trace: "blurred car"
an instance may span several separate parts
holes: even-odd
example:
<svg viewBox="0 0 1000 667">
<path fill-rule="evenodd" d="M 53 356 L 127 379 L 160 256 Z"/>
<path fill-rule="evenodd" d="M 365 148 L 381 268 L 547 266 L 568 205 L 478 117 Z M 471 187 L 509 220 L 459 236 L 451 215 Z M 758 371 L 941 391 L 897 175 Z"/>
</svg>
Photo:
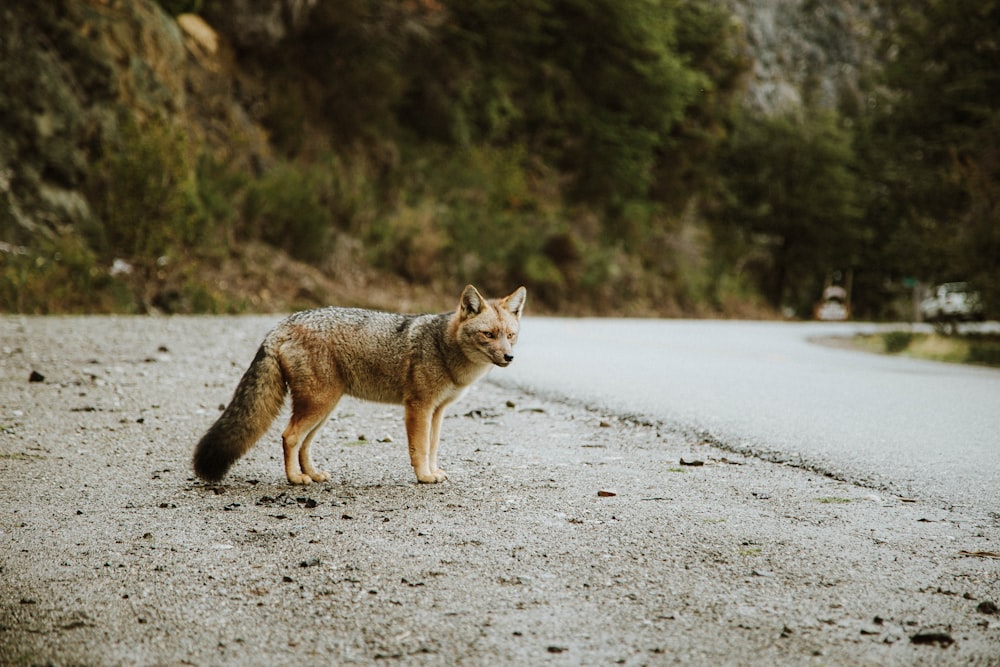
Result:
<svg viewBox="0 0 1000 667">
<path fill-rule="evenodd" d="M 965 282 L 953 282 L 941 284 L 935 287 L 930 296 L 919 303 L 920 314 L 923 320 L 930 322 L 982 321 L 984 317 L 984 311 L 980 295 Z"/>
<path fill-rule="evenodd" d="M 821 300 L 814 306 L 814 315 L 815 319 L 825 321 L 844 321 L 848 319 L 850 315 L 849 308 L 847 301 L 847 290 L 843 287 L 835 285 L 826 287 L 823 291 Z"/>
</svg>

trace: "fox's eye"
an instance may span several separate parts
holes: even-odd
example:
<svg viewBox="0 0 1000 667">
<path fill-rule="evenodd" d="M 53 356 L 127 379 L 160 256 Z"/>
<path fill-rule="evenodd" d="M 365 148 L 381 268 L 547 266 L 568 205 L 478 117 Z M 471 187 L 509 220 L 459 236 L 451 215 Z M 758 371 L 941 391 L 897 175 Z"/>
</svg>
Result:
<svg viewBox="0 0 1000 667">
<path fill-rule="evenodd" d="M 507 338 L 510 340 L 512 340 L 515 338 L 515 334 L 512 332 L 507 334 Z"/>
<path fill-rule="evenodd" d="M 483 331 L 482 333 L 484 337 L 488 338 L 489 339 L 494 339 L 496 335 L 495 334 L 494 332 L 490 331 Z"/>
</svg>

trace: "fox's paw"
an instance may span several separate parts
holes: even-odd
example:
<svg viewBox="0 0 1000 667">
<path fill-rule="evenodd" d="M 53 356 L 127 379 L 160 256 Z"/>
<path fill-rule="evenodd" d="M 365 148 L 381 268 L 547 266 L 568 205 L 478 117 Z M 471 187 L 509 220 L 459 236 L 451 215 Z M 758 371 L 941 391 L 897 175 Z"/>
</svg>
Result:
<svg viewBox="0 0 1000 667">
<path fill-rule="evenodd" d="M 313 479 L 308 475 L 300 473 L 288 473 L 287 476 L 289 483 L 295 485 L 308 485 L 312 483 Z"/>
<path fill-rule="evenodd" d="M 448 479 L 447 473 L 440 469 L 436 469 L 432 472 L 423 474 L 417 473 L 417 478 L 420 483 L 428 483 L 430 484 L 443 482 Z"/>
<path fill-rule="evenodd" d="M 312 481 L 317 482 L 326 482 L 331 479 L 331 475 L 327 472 L 315 469 L 308 472 L 307 475 Z"/>
</svg>

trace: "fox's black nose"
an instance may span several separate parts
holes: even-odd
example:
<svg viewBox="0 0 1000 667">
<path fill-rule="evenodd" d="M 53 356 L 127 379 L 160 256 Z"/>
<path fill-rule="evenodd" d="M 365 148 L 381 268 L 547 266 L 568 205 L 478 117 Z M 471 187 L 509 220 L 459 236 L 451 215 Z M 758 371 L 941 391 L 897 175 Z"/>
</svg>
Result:
<svg viewBox="0 0 1000 667">
<path fill-rule="evenodd" d="M 515 357 L 511 354 L 504 354 L 504 360 L 508 363 L 512 362 L 514 358 Z"/>
</svg>

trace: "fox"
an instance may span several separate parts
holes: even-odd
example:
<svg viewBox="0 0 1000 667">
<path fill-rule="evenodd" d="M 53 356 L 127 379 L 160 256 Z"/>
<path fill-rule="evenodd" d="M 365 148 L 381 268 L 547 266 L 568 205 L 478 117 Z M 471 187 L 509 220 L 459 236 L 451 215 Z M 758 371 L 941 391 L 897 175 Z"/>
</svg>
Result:
<svg viewBox="0 0 1000 667">
<path fill-rule="evenodd" d="M 492 368 L 511 365 L 527 293 L 523 286 L 501 299 L 486 299 L 472 284 L 465 286 L 456 310 L 438 314 L 407 315 L 366 309 L 331 306 L 298 312 L 285 318 L 266 334 L 251 364 L 240 379 L 229 404 L 196 445 L 192 462 L 195 473 L 206 482 L 219 482 L 239 458 L 249 451 L 270 427 L 283 408 L 287 393 L 291 395 L 291 417 L 282 435 L 285 473 L 289 484 L 303 485 L 330 480 L 330 474 L 314 467 L 309 447 L 344 394 L 365 400 L 403 405 L 410 461 L 419 483 L 441 483 L 448 474 L 438 466 L 438 444 L 445 409 Z"/>
</svg>

